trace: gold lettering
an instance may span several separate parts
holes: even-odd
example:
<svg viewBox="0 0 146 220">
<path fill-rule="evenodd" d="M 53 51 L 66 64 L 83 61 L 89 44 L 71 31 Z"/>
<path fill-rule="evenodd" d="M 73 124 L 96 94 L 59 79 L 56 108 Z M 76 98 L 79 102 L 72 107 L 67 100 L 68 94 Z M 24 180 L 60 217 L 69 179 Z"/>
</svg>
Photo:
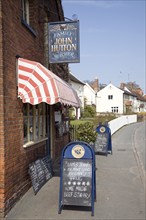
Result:
<svg viewBox="0 0 146 220">
<path fill-rule="evenodd" d="M 62 45 L 67 44 L 65 45 L 70 44 L 72 44 L 72 37 L 70 38 L 56 38 L 54 44 L 55 45 Z"/>
<path fill-rule="evenodd" d="M 72 44 L 72 50 L 77 50 L 77 45 L 76 44 Z"/>
<path fill-rule="evenodd" d="M 53 45 L 51 45 L 51 52 L 57 52 L 62 51 L 60 52 L 69 51 L 73 51 L 77 50 L 77 45 L 75 44 L 56 44 L 58 45 L 55 44 Z M 60 38 L 59 43 L 61 40 Z"/>
</svg>

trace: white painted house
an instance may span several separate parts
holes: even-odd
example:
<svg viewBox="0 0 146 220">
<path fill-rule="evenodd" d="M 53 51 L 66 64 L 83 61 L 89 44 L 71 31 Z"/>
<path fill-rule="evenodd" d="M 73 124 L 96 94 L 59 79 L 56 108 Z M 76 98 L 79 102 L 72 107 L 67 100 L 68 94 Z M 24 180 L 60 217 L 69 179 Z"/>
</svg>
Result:
<svg viewBox="0 0 146 220">
<path fill-rule="evenodd" d="M 124 87 L 123 100 L 123 109 L 124 107 L 123 111 L 124 109 L 123 113 L 132 112 L 139 112 L 137 111 L 138 109 L 138 103 L 137 96 L 130 91 L 127 87 Z"/>
<path fill-rule="evenodd" d="M 81 107 L 84 108 L 84 87 L 85 83 L 80 80 L 75 76 L 71 73 L 71 70 L 69 73 L 69 82 L 72 88 L 76 91 L 81 103 Z M 78 119 L 80 118 L 81 114 L 81 108 L 77 108 L 79 109 L 75 109 L 75 115 L 77 118 Z"/>
<path fill-rule="evenodd" d="M 95 98 L 95 92 L 92 88 L 87 82 L 84 86 L 84 98 L 87 106 L 88 105 L 96 105 Z"/>
<path fill-rule="evenodd" d="M 84 105 L 86 102 L 86 105 L 96 105 L 95 95 L 96 93 L 88 83 L 85 83 L 80 80 L 74 75 L 70 72 L 69 77 L 70 81 L 69 82 L 73 89 L 76 91 L 81 102 L 81 106 L 84 110 Z M 79 108 L 78 110 L 78 114 L 77 112 L 78 117 L 76 118 L 79 118 L 81 114 L 81 112 Z"/>
<path fill-rule="evenodd" d="M 96 91 L 87 83 L 85 83 L 80 80 L 76 77 L 70 72 L 70 77 L 69 75 L 70 80 L 70 84 L 74 90 L 76 90 L 78 96 L 81 102 L 81 106 L 84 110 L 84 105 L 86 101 L 86 105 L 95 105 L 96 107 L 96 112 L 99 113 L 109 113 L 122 114 L 134 112 L 136 113 L 141 112 L 146 112 L 146 100 L 143 96 L 133 92 L 126 87 L 119 88 L 115 86 L 111 83 L 102 89 L 98 91 Z M 75 114 L 79 120 L 81 114 L 81 109 L 79 109 L 81 108 L 75 109 Z"/>
<path fill-rule="evenodd" d="M 72 74 L 70 71 L 69 76 L 70 81 L 69 82 L 73 89 L 76 91 L 79 98 L 81 102 L 81 105 L 84 109 L 84 87 L 85 83 L 80 80 L 75 76 L 74 77 L 73 72 Z"/>
<path fill-rule="evenodd" d="M 124 109 L 123 108 L 123 93 L 125 92 L 115 86 L 111 83 L 99 91 L 97 92 L 96 101 L 96 112 L 99 113 L 114 113 L 123 114 Z"/>
<path fill-rule="evenodd" d="M 97 92 L 96 101 L 96 112 L 99 113 L 111 113 L 122 114 L 134 112 L 136 113 L 146 111 L 146 101 L 143 96 L 139 96 L 131 91 L 125 87 L 124 89 L 121 89 L 115 86 L 111 83 L 99 91 Z"/>
<path fill-rule="evenodd" d="M 76 91 L 81 102 L 81 105 L 84 110 L 84 105 L 86 101 L 86 105 L 94 105 L 96 104 L 95 99 L 95 94 L 96 94 L 94 90 L 92 88 L 88 83 L 85 83 L 81 81 L 70 72 L 70 84 L 75 91 Z"/>
</svg>

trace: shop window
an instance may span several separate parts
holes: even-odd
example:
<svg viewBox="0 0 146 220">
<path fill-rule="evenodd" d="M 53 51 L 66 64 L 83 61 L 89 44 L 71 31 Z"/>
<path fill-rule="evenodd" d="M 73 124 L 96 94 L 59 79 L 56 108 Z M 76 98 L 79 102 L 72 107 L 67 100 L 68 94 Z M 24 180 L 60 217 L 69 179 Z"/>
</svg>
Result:
<svg viewBox="0 0 146 220">
<path fill-rule="evenodd" d="M 108 99 L 111 100 L 113 99 L 113 95 L 108 95 Z"/>
<path fill-rule="evenodd" d="M 34 143 L 42 140 L 47 137 L 47 105 L 44 103 L 40 103 L 42 104 L 36 105 L 24 104 L 23 110 L 24 108 L 24 144 Z"/>
</svg>

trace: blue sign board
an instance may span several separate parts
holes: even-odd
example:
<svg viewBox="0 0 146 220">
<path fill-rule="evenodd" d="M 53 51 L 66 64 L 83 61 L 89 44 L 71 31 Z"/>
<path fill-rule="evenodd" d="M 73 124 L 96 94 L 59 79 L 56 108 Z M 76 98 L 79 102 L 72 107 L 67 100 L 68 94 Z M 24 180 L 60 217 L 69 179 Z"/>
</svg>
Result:
<svg viewBox="0 0 146 220">
<path fill-rule="evenodd" d="M 96 187 L 95 166 L 95 155 L 94 150 L 90 145 L 85 142 L 80 141 L 76 141 L 74 142 L 70 142 L 63 150 L 61 160 L 61 169 L 60 184 L 59 205 L 59 209 L 58 213 L 60 214 L 62 209 L 62 206 L 66 205 L 81 206 L 79 207 L 84 206 L 91 207 L 92 211 L 92 217 L 94 214 L 94 202 L 96 198 Z"/>
<path fill-rule="evenodd" d="M 109 127 L 107 126 L 109 125 L 103 125 L 101 124 L 96 128 L 97 136 L 94 146 L 95 153 L 106 154 L 107 156 L 108 152 L 110 152 L 112 153 L 112 146 L 111 135 L 111 131 Z"/>
<path fill-rule="evenodd" d="M 49 32 L 48 37 L 49 35 L 49 62 L 52 63 L 79 63 L 80 61 L 80 46 L 79 41 L 80 43 L 79 36 L 79 21 L 66 21 L 62 22 L 54 22 L 48 23 L 48 28 Z"/>
</svg>

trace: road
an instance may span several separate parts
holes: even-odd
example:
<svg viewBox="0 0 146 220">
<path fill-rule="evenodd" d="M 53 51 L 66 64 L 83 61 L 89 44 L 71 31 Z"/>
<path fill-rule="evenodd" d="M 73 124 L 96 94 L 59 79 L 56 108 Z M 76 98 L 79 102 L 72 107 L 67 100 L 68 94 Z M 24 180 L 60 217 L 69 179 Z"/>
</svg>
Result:
<svg viewBox="0 0 146 220">
<path fill-rule="evenodd" d="M 121 147 L 122 145 L 122 150 L 124 150 L 126 151 L 127 146 L 131 147 L 134 153 L 137 163 L 139 170 L 140 175 L 143 183 L 145 186 L 146 166 L 146 120 L 143 122 L 136 123 L 126 126 L 123 128 L 113 136 L 113 139 L 114 147 L 118 146 L 117 142 L 118 144 L 119 142 Z"/>
<path fill-rule="evenodd" d="M 137 125 L 135 131 L 134 141 L 136 150 L 138 152 L 142 165 L 144 171 L 146 172 L 146 121 L 142 123 L 137 123 Z"/>
<path fill-rule="evenodd" d="M 61 214 L 58 214 L 59 183 L 61 177 L 54 177 L 46 183 L 35 196 L 32 188 L 27 192 L 6 217 L 6 220 L 19 220 L 21 219 L 26 220 L 30 219 L 63 220 L 146 220 L 146 213 L 145 209 L 146 203 L 145 178 L 145 155 L 144 157 L 145 149 L 145 122 L 141 123 L 135 123 L 124 127 L 114 134 L 112 138 L 113 150 L 113 154 L 108 154 L 108 156 L 96 155 L 96 198 L 97 200 L 94 204 L 94 216 L 91 216 L 91 211 L 78 207 L 75 208 L 71 206 L 62 210 Z"/>
</svg>

